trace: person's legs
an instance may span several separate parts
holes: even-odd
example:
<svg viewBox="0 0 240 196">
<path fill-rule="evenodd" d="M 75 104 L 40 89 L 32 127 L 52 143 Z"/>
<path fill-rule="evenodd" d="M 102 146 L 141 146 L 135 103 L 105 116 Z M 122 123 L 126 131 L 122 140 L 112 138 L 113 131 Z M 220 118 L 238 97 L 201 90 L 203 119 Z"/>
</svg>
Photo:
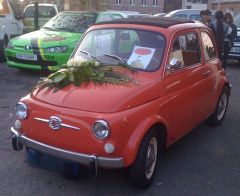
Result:
<svg viewBox="0 0 240 196">
<path fill-rule="evenodd" d="M 224 49 L 223 60 L 222 58 L 223 63 L 222 64 L 224 69 L 226 69 L 227 65 L 228 53 L 229 55 L 230 50 L 230 46 L 229 42 L 224 42 Z"/>
</svg>

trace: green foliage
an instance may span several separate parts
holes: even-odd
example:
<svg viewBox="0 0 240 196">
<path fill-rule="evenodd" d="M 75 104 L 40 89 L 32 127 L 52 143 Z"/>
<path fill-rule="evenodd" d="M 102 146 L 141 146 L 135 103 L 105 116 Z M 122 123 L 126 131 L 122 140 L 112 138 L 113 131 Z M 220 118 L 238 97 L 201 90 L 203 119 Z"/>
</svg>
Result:
<svg viewBox="0 0 240 196">
<path fill-rule="evenodd" d="M 52 74 L 47 77 L 40 79 L 35 87 L 35 88 L 43 88 L 45 87 L 54 88 L 54 92 L 68 85 L 73 84 L 76 86 L 80 86 L 82 83 L 87 84 L 91 81 L 97 84 L 107 83 L 125 85 L 133 80 L 128 70 L 135 73 L 135 70 L 126 65 L 122 65 L 114 66 L 115 68 L 112 66 L 101 65 L 99 62 L 91 61 L 81 61 L 72 59 L 65 66 L 64 64 L 62 69 Z M 122 68 L 127 69 L 124 73 Z"/>
</svg>

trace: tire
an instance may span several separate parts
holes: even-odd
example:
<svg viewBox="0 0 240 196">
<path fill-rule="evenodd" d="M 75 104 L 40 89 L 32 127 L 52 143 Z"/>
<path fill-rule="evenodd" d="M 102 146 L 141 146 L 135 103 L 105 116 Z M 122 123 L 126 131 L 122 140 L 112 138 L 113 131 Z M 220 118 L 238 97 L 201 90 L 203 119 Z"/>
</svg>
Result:
<svg viewBox="0 0 240 196">
<path fill-rule="evenodd" d="M 8 38 L 6 37 L 4 37 L 4 40 L 0 40 L 0 62 L 5 62 L 6 60 L 5 54 L 4 51 L 8 44 Z"/>
<path fill-rule="evenodd" d="M 229 98 L 229 91 L 227 87 L 224 87 L 222 91 L 218 100 L 216 108 L 214 112 L 207 120 L 207 124 L 210 126 L 219 126 L 221 124 L 225 117 L 228 106 Z"/>
<path fill-rule="evenodd" d="M 135 161 L 132 166 L 129 167 L 128 174 L 130 179 L 135 186 L 141 189 L 145 189 L 149 187 L 151 185 L 155 175 L 156 171 L 156 167 L 158 159 L 159 149 L 159 137 L 157 133 L 154 129 L 151 129 L 145 136 L 142 141 L 141 144 L 138 154 Z"/>
</svg>

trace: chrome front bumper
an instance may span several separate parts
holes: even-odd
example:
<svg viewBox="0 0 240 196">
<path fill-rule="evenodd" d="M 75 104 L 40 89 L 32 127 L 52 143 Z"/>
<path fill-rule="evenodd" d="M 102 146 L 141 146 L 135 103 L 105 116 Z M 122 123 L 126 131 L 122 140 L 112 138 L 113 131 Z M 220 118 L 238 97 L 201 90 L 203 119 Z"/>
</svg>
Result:
<svg viewBox="0 0 240 196">
<path fill-rule="evenodd" d="M 12 127 L 11 126 L 11 131 L 12 135 L 17 141 L 18 142 L 28 147 L 41 152 L 58 157 L 76 162 L 85 165 L 91 165 L 94 161 L 94 165 L 97 167 L 110 168 L 112 169 L 117 168 L 122 168 L 124 167 L 124 163 L 123 158 L 119 157 L 115 158 L 111 158 L 99 156 L 92 154 L 93 155 L 79 153 L 62 149 L 51 146 L 37 141 L 20 134 L 19 132 Z"/>
</svg>

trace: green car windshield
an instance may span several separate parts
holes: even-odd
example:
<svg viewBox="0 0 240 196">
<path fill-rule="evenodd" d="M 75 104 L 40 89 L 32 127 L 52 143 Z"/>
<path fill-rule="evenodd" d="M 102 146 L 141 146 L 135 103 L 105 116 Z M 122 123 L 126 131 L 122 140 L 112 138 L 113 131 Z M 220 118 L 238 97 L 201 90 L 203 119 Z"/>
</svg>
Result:
<svg viewBox="0 0 240 196">
<path fill-rule="evenodd" d="M 95 23 L 97 16 L 97 14 L 91 13 L 72 13 L 66 12 L 68 13 L 62 13 L 56 16 L 48 22 L 43 26 L 43 29 L 54 30 L 59 31 L 74 32 L 79 33 L 83 33 L 84 31 Z"/>
<path fill-rule="evenodd" d="M 117 65 L 123 63 L 135 68 L 142 70 L 148 71 L 152 71 L 157 70 L 160 66 L 162 59 L 164 55 L 165 45 L 165 40 L 164 36 L 159 33 L 149 31 L 145 31 L 132 29 L 117 28 L 119 29 L 108 29 L 94 30 L 87 33 L 80 44 L 74 56 L 75 59 L 95 60 L 99 61 L 104 64 L 109 65 Z"/>
</svg>

